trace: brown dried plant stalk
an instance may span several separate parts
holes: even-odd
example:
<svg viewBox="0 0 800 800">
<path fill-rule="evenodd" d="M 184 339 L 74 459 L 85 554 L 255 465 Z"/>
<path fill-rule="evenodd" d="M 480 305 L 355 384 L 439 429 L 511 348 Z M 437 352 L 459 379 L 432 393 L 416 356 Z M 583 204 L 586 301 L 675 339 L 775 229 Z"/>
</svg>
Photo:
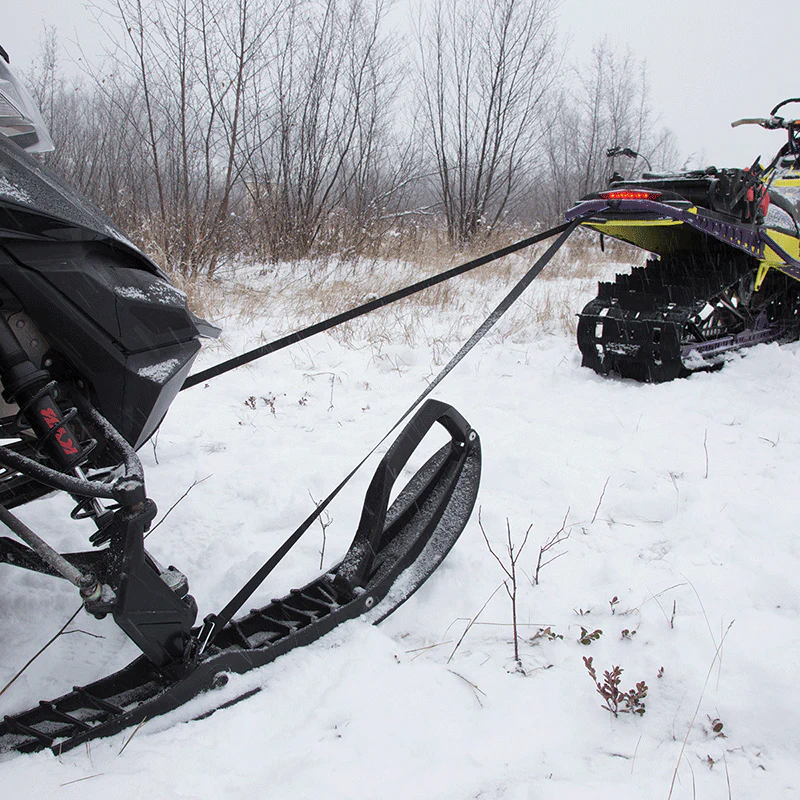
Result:
<svg viewBox="0 0 800 800">
<path fill-rule="evenodd" d="M 519 640 L 517 620 L 517 562 L 528 540 L 529 535 L 532 528 L 532 524 L 528 526 L 521 545 L 516 549 L 512 536 L 509 519 L 506 519 L 507 535 L 507 543 L 508 563 L 504 562 L 497 554 L 490 543 L 482 523 L 481 514 L 481 509 L 479 508 L 478 520 L 480 529 L 489 550 L 507 577 L 503 584 L 511 601 L 514 654 L 514 660 L 519 671 L 523 670 L 519 654 Z"/>
</svg>

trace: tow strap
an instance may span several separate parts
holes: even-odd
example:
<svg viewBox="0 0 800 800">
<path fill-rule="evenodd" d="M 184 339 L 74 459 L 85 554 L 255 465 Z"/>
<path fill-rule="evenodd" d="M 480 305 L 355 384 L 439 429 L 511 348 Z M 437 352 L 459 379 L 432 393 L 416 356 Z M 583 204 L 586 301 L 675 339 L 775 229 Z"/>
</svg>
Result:
<svg viewBox="0 0 800 800">
<path fill-rule="evenodd" d="M 355 474 L 383 443 L 411 414 L 452 370 L 490 330 L 539 274 L 578 225 L 580 220 L 575 219 L 522 241 L 401 290 L 288 336 L 188 378 L 183 388 L 215 376 L 340 323 L 392 302 L 427 287 L 558 234 L 558 238 L 525 274 L 384 436 L 301 524 L 244 585 L 219 613 L 207 615 L 190 655 L 197 658 L 213 640 L 216 635 L 234 616 L 246 601 L 333 500 Z"/>
<path fill-rule="evenodd" d="M 292 333 L 188 377 L 180 389 L 187 389 L 298 342 L 395 302 L 503 257 L 512 254 L 565 231 L 571 223 L 567 222 L 468 262 L 378 298 Z"/>
</svg>

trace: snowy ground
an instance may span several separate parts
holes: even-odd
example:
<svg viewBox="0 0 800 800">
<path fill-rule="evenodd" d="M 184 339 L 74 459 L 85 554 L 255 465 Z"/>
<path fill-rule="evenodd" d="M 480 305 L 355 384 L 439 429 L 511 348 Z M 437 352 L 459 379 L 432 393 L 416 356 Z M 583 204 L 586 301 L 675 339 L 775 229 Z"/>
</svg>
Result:
<svg viewBox="0 0 800 800">
<path fill-rule="evenodd" d="M 532 524 L 529 540 L 518 561 L 521 672 L 514 668 L 509 599 L 500 589 L 456 648 L 457 641 L 505 577 L 482 538 L 476 513 L 449 558 L 423 589 L 378 628 L 358 620 L 240 680 L 265 691 L 201 722 L 183 722 L 196 708 L 145 723 L 121 754 L 128 732 L 56 758 L 48 753 L 7 758 L 0 765 L 3 798 L 111 796 L 121 800 L 146 797 L 362 800 L 537 800 L 673 798 L 786 798 L 799 796 L 800 707 L 800 555 L 795 494 L 800 476 L 800 344 L 759 346 L 719 371 L 656 387 L 602 378 L 580 367 L 578 351 L 568 334 L 509 324 L 480 345 L 434 393 L 457 407 L 482 436 L 484 463 L 479 505 L 486 534 L 502 556 L 507 520 L 517 547 Z M 202 615 L 220 607 L 312 507 L 391 426 L 480 319 L 463 313 L 427 318 L 386 310 L 394 335 L 369 343 L 356 328 L 346 342 L 326 335 L 179 395 L 153 447 L 142 450 L 150 492 L 163 513 L 196 481 L 200 481 L 147 541 L 156 556 L 188 573 Z M 81 615 L 72 626 L 85 632 L 61 637 L 0 699 L 0 713 L 11 713 L 119 668 L 137 653 L 110 621 L 98 622 Z M 78 604 L 68 586 L 2 566 L 0 686 L 63 624 Z M 590 655 L 599 673 L 620 665 L 623 691 L 644 680 L 648 688 L 643 716 L 608 714 L 583 663 Z M 71 504 L 52 497 L 21 510 L 21 517 L 63 550 L 85 548 L 86 529 L 63 523 Z M 331 509 L 324 564 L 333 564 L 350 542 L 371 470 L 369 465 Z M 317 573 L 322 530 L 315 526 L 251 604 L 258 605 Z M 197 362 L 204 367 L 274 334 L 274 321 L 265 314 L 251 325 L 232 329 Z M 531 583 L 540 549 L 563 525 L 570 538 L 546 553 L 537 586 Z M 528 309 L 557 285 L 536 285 Z M 582 630 L 598 636 L 581 645 Z"/>
</svg>

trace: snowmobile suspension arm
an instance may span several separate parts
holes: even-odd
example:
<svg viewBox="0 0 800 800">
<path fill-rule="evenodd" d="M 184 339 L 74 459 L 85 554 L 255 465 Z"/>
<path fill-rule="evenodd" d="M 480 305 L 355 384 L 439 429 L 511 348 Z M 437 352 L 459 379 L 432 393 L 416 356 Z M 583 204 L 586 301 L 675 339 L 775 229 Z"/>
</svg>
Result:
<svg viewBox="0 0 800 800">
<path fill-rule="evenodd" d="M 51 547 L 20 520 L 0 504 L 0 521 L 5 525 L 36 552 L 43 561 L 74 585 L 83 591 L 91 586 L 93 590 L 97 583 L 95 579 L 91 576 L 81 573 L 79 569 Z"/>
<path fill-rule="evenodd" d="M 312 325 L 190 376 L 185 381 L 180 390 L 187 389 L 317 334 L 325 331 L 395 302 L 496 260 L 519 251 L 564 232 L 570 225 L 570 221 L 559 225 L 428 278 L 370 301 L 354 308 Z"/>
</svg>

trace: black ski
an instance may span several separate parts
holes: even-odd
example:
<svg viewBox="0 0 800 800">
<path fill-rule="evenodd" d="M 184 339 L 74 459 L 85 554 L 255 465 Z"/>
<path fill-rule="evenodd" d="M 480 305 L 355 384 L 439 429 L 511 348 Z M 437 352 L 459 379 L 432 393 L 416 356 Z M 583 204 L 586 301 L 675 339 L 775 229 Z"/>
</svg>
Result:
<svg viewBox="0 0 800 800">
<path fill-rule="evenodd" d="M 203 692 L 225 684 L 229 673 L 240 674 L 270 662 L 293 649 L 311 643 L 345 621 L 365 614 L 371 623 L 380 622 L 415 592 L 440 564 L 466 526 L 476 500 L 481 470 L 481 453 L 478 435 L 455 409 L 439 401 L 428 400 L 411 419 L 381 461 L 368 490 L 362 520 L 353 543 L 339 564 L 303 587 L 223 626 L 198 657 L 157 667 L 143 655 L 118 672 L 23 713 L 6 716 L 0 726 L 0 751 L 34 752 L 48 747 L 57 753 L 73 748 L 88 740 L 109 735 L 175 709 Z M 450 433 L 451 441 L 436 452 L 412 478 L 390 506 L 389 498 L 394 482 L 427 432 L 438 422 Z"/>
</svg>

